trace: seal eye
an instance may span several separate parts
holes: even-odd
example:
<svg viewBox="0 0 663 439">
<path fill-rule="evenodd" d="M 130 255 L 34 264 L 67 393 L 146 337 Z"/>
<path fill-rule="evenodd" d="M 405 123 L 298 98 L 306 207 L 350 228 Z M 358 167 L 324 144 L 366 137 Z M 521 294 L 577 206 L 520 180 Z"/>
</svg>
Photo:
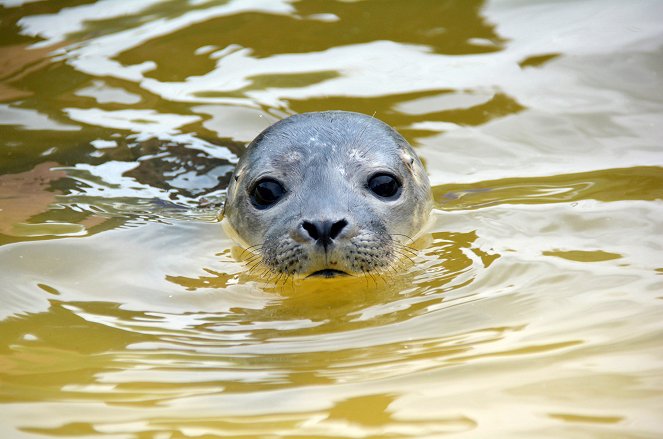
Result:
<svg viewBox="0 0 663 439">
<path fill-rule="evenodd" d="M 286 193 L 285 188 L 276 180 L 266 178 L 258 181 L 254 186 L 250 194 L 251 200 L 254 206 L 259 209 L 265 209 L 270 207 L 279 201 Z"/>
<path fill-rule="evenodd" d="M 396 199 L 400 195 L 401 185 L 399 181 L 392 175 L 383 173 L 379 173 L 372 176 L 368 181 L 368 188 L 376 195 L 381 198 L 390 199 Z"/>
</svg>

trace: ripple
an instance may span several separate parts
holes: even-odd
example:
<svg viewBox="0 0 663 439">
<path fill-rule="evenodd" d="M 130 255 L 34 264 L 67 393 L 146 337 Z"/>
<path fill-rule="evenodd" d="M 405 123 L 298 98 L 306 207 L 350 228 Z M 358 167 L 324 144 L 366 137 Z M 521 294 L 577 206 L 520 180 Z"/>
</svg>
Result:
<svg viewBox="0 0 663 439">
<path fill-rule="evenodd" d="M 13 0 L 3 10 L 0 92 L 4 143 L 0 147 L 0 298 L 0 398 L 3 435 L 146 437 L 439 437 L 450 433 L 465 437 L 599 437 L 660 436 L 662 218 L 661 123 L 661 9 L 656 1 L 582 0 L 570 8 L 554 2 L 346 2 L 249 0 L 168 2 L 37 2 Z M 295 112 L 342 109 L 370 113 L 396 127 L 416 147 L 432 178 L 438 208 L 411 261 L 401 261 L 396 275 L 329 281 L 270 283 L 247 271 L 216 219 L 231 172 L 246 143 L 269 124 Z"/>
</svg>

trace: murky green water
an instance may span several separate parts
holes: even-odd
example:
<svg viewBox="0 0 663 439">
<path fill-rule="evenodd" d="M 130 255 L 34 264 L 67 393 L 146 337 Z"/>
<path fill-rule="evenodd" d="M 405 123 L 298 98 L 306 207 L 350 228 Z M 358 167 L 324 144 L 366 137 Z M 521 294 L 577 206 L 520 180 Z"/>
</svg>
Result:
<svg viewBox="0 0 663 439">
<path fill-rule="evenodd" d="M 171 438 L 200 437 L 438 437 L 448 434 L 470 438 L 655 438 L 663 435 L 663 36 L 662 1 L 396 1 L 248 0 L 214 1 L 47 1 L 3 0 L 0 7 L 0 437 Z M 268 286 L 246 273 L 216 219 L 217 207 L 242 147 L 263 128 L 288 114 L 331 109 L 369 113 L 395 126 L 416 147 L 431 174 L 437 206 L 431 230 L 414 262 L 397 277 Z"/>
</svg>

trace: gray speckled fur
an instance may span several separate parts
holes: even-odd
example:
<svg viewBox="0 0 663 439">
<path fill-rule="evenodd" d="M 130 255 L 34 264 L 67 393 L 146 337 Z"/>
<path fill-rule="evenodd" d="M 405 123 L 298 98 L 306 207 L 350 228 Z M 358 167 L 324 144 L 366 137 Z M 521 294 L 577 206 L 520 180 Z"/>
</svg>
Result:
<svg viewBox="0 0 663 439">
<path fill-rule="evenodd" d="M 352 274 L 384 270 L 390 267 L 397 256 L 397 243 L 405 235 L 414 236 L 425 223 L 432 207 L 430 184 L 422 165 L 413 150 L 403 137 L 385 123 L 364 114 L 338 111 L 297 114 L 279 121 L 262 132 L 248 147 L 238 164 L 228 190 L 224 216 L 246 245 L 255 246 L 265 264 L 275 273 L 306 275 L 329 267 Z M 328 220 L 337 221 L 344 219 L 349 223 L 326 253 L 321 247 L 300 238 L 302 221 Z M 258 210 L 250 202 L 249 191 L 258 179 L 268 176 L 280 181 L 287 190 L 285 197 L 268 209 Z M 379 171 L 387 171 L 397 176 L 403 184 L 402 193 L 395 201 L 382 201 L 367 188 L 368 179 Z"/>
</svg>

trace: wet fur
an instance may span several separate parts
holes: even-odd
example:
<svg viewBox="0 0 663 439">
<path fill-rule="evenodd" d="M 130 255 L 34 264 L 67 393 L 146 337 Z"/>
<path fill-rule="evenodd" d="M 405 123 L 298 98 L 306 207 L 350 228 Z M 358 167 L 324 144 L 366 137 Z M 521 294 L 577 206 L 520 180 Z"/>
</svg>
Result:
<svg viewBox="0 0 663 439">
<path fill-rule="evenodd" d="M 278 122 L 265 130 L 248 146 L 231 180 L 224 209 L 227 221 L 241 241 L 255 256 L 248 259 L 249 266 L 277 282 L 292 276 L 304 276 L 318 270 L 335 269 L 351 274 L 378 274 L 399 270 L 399 259 L 410 257 L 411 250 L 402 243 L 417 233 L 426 221 L 431 209 L 431 193 L 428 178 L 419 159 L 404 138 L 389 126 L 372 117 L 357 113 L 334 111 L 295 115 Z M 298 241 L 296 230 L 303 220 L 347 220 L 349 224 L 343 235 L 324 253 L 312 243 Z M 282 181 L 287 191 L 287 195 L 270 209 L 258 210 L 250 202 L 250 191 L 256 180 L 266 176 Z M 381 170 L 391 172 L 398 176 L 403 185 L 402 194 L 396 201 L 381 201 L 367 190 L 366 183 L 370 176 Z"/>
</svg>

